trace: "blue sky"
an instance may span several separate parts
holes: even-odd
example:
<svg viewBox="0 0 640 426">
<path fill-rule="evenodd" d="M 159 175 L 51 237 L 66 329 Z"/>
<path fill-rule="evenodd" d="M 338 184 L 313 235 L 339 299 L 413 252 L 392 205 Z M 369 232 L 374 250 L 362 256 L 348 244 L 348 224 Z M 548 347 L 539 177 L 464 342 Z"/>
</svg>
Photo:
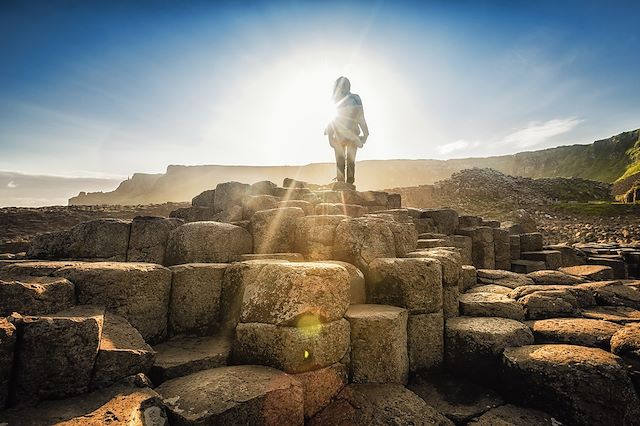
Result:
<svg viewBox="0 0 640 426">
<path fill-rule="evenodd" d="M 0 170 L 70 176 L 125 176 L 137 172 L 162 172 L 168 164 L 301 164 L 331 160 L 333 155 L 321 132 L 328 116 L 329 86 L 338 75 L 346 75 L 362 98 L 372 135 L 358 159 L 415 158 L 443 158 L 497 155 L 574 143 L 584 143 L 640 127 L 640 49 L 639 2 L 579 1 L 286 2 L 123 2 L 113 1 L 42 2 L 6 0 L 0 3 Z"/>
</svg>

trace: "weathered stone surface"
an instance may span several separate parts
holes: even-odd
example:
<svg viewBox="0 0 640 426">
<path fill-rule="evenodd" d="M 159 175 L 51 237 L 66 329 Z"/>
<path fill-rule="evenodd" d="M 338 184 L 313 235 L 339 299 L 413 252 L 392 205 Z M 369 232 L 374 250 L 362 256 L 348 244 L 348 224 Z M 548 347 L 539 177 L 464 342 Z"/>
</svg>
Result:
<svg viewBox="0 0 640 426">
<path fill-rule="evenodd" d="M 283 208 L 292 207 L 301 208 L 304 212 L 305 215 L 314 215 L 316 210 L 315 205 L 308 201 L 300 200 L 290 200 L 284 201 L 279 202 L 275 208 Z"/>
<path fill-rule="evenodd" d="M 360 217 L 368 212 L 366 207 L 359 205 L 352 204 L 330 203 L 320 203 L 315 206 L 315 215 L 343 215 L 351 217 Z"/>
<path fill-rule="evenodd" d="M 418 233 L 413 223 L 407 222 L 403 222 L 396 220 L 388 221 L 388 224 L 394 236 L 396 255 L 398 257 L 402 257 L 406 254 L 415 250 L 418 237 L 417 238 Z"/>
<path fill-rule="evenodd" d="M 145 340 L 153 343 L 163 339 L 166 335 L 169 299 L 171 284 L 171 273 L 169 269 L 154 264 L 138 263 L 123 263 L 97 262 L 77 265 L 59 269 L 53 273 L 57 276 L 64 277 L 75 284 L 77 303 L 105 306 L 107 310 L 123 317 L 141 333 Z"/>
<path fill-rule="evenodd" d="M 582 283 L 586 281 L 583 277 L 567 274 L 563 272 L 555 270 L 541 270 L 533 272 L 527 274 L 527 276 L 533 280 L 535 284 L 546 285 L 573 285 Z"/>
<path fill-rule="evenodd" d="M 267 365 L 291 373 L 299 373 L 313 370 L 329 366 L 341 360 L 349 350 L 349 324 L 345 319 L 328 323 L 315 323 L 302 327 L 283 327 L 270 324 L 254 323 L 239 323 L 236 330 L 236 338 L 233 349 L 233 360 L 237 363 Z"/>
<path fill-rule="evenodd" d="M 541 411 L 508 404 L 493 408 L 467 424 L 469 426 L 528 426 L 532 425 L 543 426 L 543 425 L 554 426 L 559 423 L 553 417 Z"/>
<path fill-rule="evenodd" d="M 286 207 L 256 212 L 251 219 L 251 225 L 253 240 L 254 251 L 257 253 L 267 253 L 290 252 L 295 251 L 295 240 L 296 222 L 298 218 L 304 217 L 304 212 L 301 208 L 293 207 Z"/>
<path fill-rule="evenodd" d="M 633 323 L 620 328 L 615 332 L 610 340 L 611 351 L 615 354 L 621 356 L 629 356 L 640 359 L 640 323 Z"/>
<path fill-rule="evenodd" d="M 476 286 L 477 284 L 477 276 L 476 267 L 469 265 L 462 265 L 460 273 L 460 285 L 461 283 L 460 291 L 464 292 Z"/>
<path fill-rule="evenodd" d="M 93 369 L 93 375 L 91 381 L 91 388 L 102 388 L 121 381 L 126 377 L 140 373 L 147 373 L 155 361 L 155 352 L 144 340 L 140 333 L 123 318 L 107 312 L 104 317 L 104 323 L 98 352 Z"/>
<path fill-rule="evenodd" d="M 353 218 L 341 221 L 336 229 L 335 240 L 334 242 L 336 250 L 337 260 L 342 260 L 353 264 L 362 270 L 366 272 L 370 263 L 377 258 L 392 258 L 396 256 L 396 246 L 395 237 L 387 221 L 379 218 L 367 217 Z"/>
<path fill-rule="evenodd" d="M 619 363 L 619 358 L 601 349 L 570 345 L 555 344 L 551 345 L 534 345 L 515 348 L 507 348 L 504 352 L 504 376 L 507 392 L 513 400 L 546 410 L 550 413 L 571 424 L 598 425 L 609 424 L 630 425 L 636 422 L 640 413 L 638 398 L 626 373 Z"/>
<path fill-rule="evenodd" d="M 558 270 L 571 275 L 581 276 L 589 280 L 596 281 L 609 280 L 613 280 L 613 272 L 611 268 L 607 266 L 599 265 L 578 265 L 580 266 L 563 267 Z"/>
<path fill-rule="evenodd" d="M 511 270 L 511 253 L 510 236 L 509 231 L 498 228 L 494 228 L 493 231 L 495 262 L 495 269 Z"/>
<path fill-rule="evenodd" d="M 44 399 L 59 398 L 80 394 L 88 391 L 93 367 L 98 351 L 103 324 L 104 309 L 90 306 L 78 306 L 50 316 L 34 316 L 19 318 L 16 325 L 19 344 L 19 348 L 15 355 L 12 384 L 12 403 L 20 405 Z"/>
<path fill-rule="evenodd" d="M 313 371 L 293 375 L 302 385 L 304 396 L 304 412 L 305 418 L 312 417 L 328 405 L 331 401 L 348 383 L 348 372 L 346 366 L 340 363 L 336 363 L 328 367 Z"/>
<path fill-rule="evenodd" d="M 10 264 L 3 267 L 0 272 L 3 279 L 22 279 L 26 277 L 39 277 L 52 276 L 54 272 L 65 267 L 80 265 L 87 263 L 83 261 L 26 261 Z"/>
<path fill-rule="evenodd" d="M 581 311 L 582 317 L 588 318 L 599 319 L 623 324 L 636 322 L 640 322 L 640 311 L 631 308 L 620 306 L 595 306 Z"/>
<path fill-rule="evenodd" d="M 295 326 L 300 324 L 333 322 L 342 318 L 349 304 L 350 295 L 349 276 L 344 267 L 332 264 L 300 262 L 296 263 L 282 263 L 267 265 L 262 268 L 256 278 L 245 287 L 241 312 L 241 321 L 248 323 L 264 323 L 285 326 Z"/>
<path fill-rule="evenodd" d="M 436 248 L 434 249 L 429 249 L 408 253 L 406 257 L 413 257 L 422 258 L 424 257 L 438 260 L 442 266 L 442 275 L 443 287 L 458 287 L 460 283 L 460 276 L 462 269 L 460 254 L 454 250 L 449 250 L 446 248 Z"/>
<path fill-rule="evenodd" d="M 462 215 L 460 216 L 459 217 L 459 228 L 468 228 L 481 226 L 482 222 L 482 218 L 478 216 L 466 215 Z"/>
<path fill-rule="evenodd" d="M 421 249 L 425 249 L 437 247 L 446 246 L 448 242 L 447 240 L 443 239 L 418 239 L 416 248 L 419 250 Z"/>
<path fill-rule="evenodd" d="M 293 262 L 302 262 L 305 260 L 303 255 L 299 253 L 267 253 L 255 254 L 244 254 L 239 256 L 238 261 L 264 260 L 283 260 Z"/>
<path fill-rule="evenodd" d="M 480 386 L 476 383 L 465 380 L 446 373 L 430 373 L 423 378 L 419 377 L 407 387 L 419 396 L 428 404 L 457 424 L 463 424 L 490 409 L 504 404 L 502 398 L 493 390 Z"/>
<path fill-rule="evenodd" d="M 599 305 L 618 306 L 624 306 L 636 309 L 640 309 L 640 289 L 623 284 L 619 281 L 604 281 L 598 282 L 580 284 L 576 287 L 591 291 L 596 301 Z"/>
<path fill-rule="evenodd" d="M 461 258 L 461 263 L 464 265 L 473 265 L 472 250 L 472 241 L 471 237 L 460 235 L 451 235 L 446 237 L 445 241 L 447 241 L 447 246 L 452 246 L 458 248 Z"/>
<path fill-rule="evenodd" d="M 249 185 L 237 182 L 227 182 L 218 184 L 216 187 L 214 195 L 214 203 L 213 207 L 215 212 L 221 212 L 229 209 L 234 206 L 242 204 L 242 200 L 248 192 L 250 187 Z"/>
<path fill-rule="evenodd" d="M 323 216 L 308 216 L 298 219 L 296 224 L 295 239 L 295 250 L 302 253 L 306 260 L 328 260 L 337 258 L 337 252 L 335 242 L 337 225 L 347 216 L 337 216 L 325 215 Z"/>
<path fill-rule="evenodd" d="M 407 383 L 409 364 L 407 349 L 407 327 L 408 315 L 406 309 L 383 305 L 351 305 L 345 315 L 351 327 L 351 347 L 350 378 L 355 383 Z"/>
<path fill-rule="evenodd" d="M 472 240 L 472 260 L 473 264 L 476 268 L 491 269 L 495 269 L 495 253 L 493 235 L 493 228 L 480 226 L 481 227 L 469 228 L 460 228 L 457 232 L 462 235 L 469 236 Z"/>
<path fill-rule="evenodd" d="M 326 263 L 333 264 L 344 267 L 349 275 L 349 282 L 350 304 L 361 304 L 366 303 L 366 285 L 364 275 L 359 269 L 350 263 L 339 261 L 322 261 L 322 263 Z"/>
<path fill-rule="evenodd" d="M 458 228 L 459 220 L 457 211 L 449 208 L 441 208 L 439 209 L 427 209 L 423 210 L 421 217 L 426 218 L 431 218 L 434 222 L 436 228 L 438 232 L 448 235 L 454 234 Z"/>
<path fill-rule="evenodd" d="M 476 379 L 494 379 L 499 371 L 501 353 L 506 348 L 532 344 L 534 340 L 533 336 L 529 328 L 521 322 L 511 319 L 488 317 L 460 317 L 448 319 L 445 323 L 445 362 L 447 367 L 460 374 Z"/>
<path fill-rule="evenodd" d="M 67 426 L 93 426 L 116 425 L 139 426 L 167 426 L 168 422 L 163 404 L 157 393 L 150 388 L 119 384 L 87 394 L 80 395 L 62 400 L 40 402 L 37 406 L 0 412 L 0 423 L 11 425 L 36 426 L 48 425 Z"/>
<path fill-rule="evenodd" d="M 526 233 L 520 235 L 520 248 L 521 252 L 538 251 L 543 251 L 543 237 L 541 233 L 535 232 L 533 233 Z"/>
<path fill-rule="evenodd" d="M 581 308 L 593 306 L 597 303 L 591 292 L 587 289 L 582 288 L 578 286 L 556 285 L 530 285 L 518 287 L 510 292 L 509 296 L 518 300 L 528 295 L 538 292 L 563 299 L 563 294 L 569 294 L 574 297 L 577 303 L 576 306 Z M 568 299 L 573 305 L 573 298 Z M 544 293 L 550 291 L 553 293 Z"/>
<path fill-rule="evenodd" d="M 546 290 L 542 291 L 537 291 L 522 297 L 517 300 L 522 304 L 525 310 L 527 319 L 539 319 L 572 316 L 578 316 L 579 303 L 574 295 L 568 292 L 561 290 Z"/>
<path fill-rule="evenodd" d="M 550 250 L 556 250 L 561 253 L 562 263 L 562 267 L 566 267 L 580 265 L 584 264 L 586 260 L 584 253 L 577 249 L 573 247 L 567 245 L 559 244 L 554 245 L 550 245 L 543 248 Z"/>
<path fill-rule="evenodd" d="M 442 313 L 438 312 L 436 313 L 426 314 L 408 315 L 407 332 L 409 367 L 410 371 L 415 371 L 437 367 L 442 364 L 444 345 L 444 319 Z"/>
<path fill-rule="evenodd" d="M 541 261 L 537 261 L 517 259 L 511 261 L 511 271 L 519 273 L 524 274 L 540 270 L 545 270 L 546 266 L 545 262 Z"/>
<path fill-rule="evenodd" d="M 524 275 L 508 271 L 485 269 L 478 269 L 477 271 L 478 283 L 487 284 L 494 284 L 512 288 L 516 288 L 520 286 L 533 285 L 534 281 L 530 278 Z"/>
<path fill-rule="evenodd" d="M 189 223 L 178 227 L 170 232 L 166 254 L 166 265 L 174 265 L 187 263 L 210 262 L 229 262 L 235 260 L 238 255 L 252 252 L 252 237 L 244 228 L 226 223 L 204 221 Z"/>
<path fill-rule="evenodd" d="M 212 207 L 190 206 L 192 207 L 179 208 L 170 212 L 169 217 L 173 219 L 179 219 L 185 222 L 185 223 L 199 221 L 208 221 L 215 220 L 216 215 Z"/>
<path fill-rule="evenodd" d="M 156 389 L 163 399 L 168 411 L 170 421 L 172 425 L 239 425 L 245 424 L 268 425 L 302 425 L 304 421 L 303 390 L 299 382 L 292 377 L 274 369 L 265 367 L 248 365 L 216 368 L 198 372 L 185 377 L 177 378 L 164 383 Z"/>
<path fill-rule="evenodd" d="M 437 230 L 433 219 L 429 218 L 412 218 L 412 220 L 416 229 L 419 234 L 426 233 L 436 233 Z M 444 235 L 445 234 L 439 234 Z"/>
<path fill-rule="evenodd" d="M 274 195 L 274 192 L 278 185 L 268 180 L 264 180 L 251 184 L 248 193 L 250 195 Z"/>
<path fill-rule="evenodd" d="M 23 315 L 41 315 L 54 313 L 71 307 L 75 304 L 74 284 L 63 278 L 41 277 L 35 277 L 25 276 L 19 279 L 7 281 L 0 279 L 0 317 L 9 315 L 15 311 Z"/>
<path fill-rule="evenodd" d="M 274 195 L 281 198 L 285 201 L 292 200 L 303 200 L 308 201 L 308 197 L 312 195 L 311 191 L 307 188 L 275 188 L 273 196 Z"/>
<path fill-rule="evenodd" d="M 520 245 L 520 235 L 510 235 L 510 252 L 511 260 L 515 260 L 520 259 L 521 248 Z"/>
<path fill-rule="evenodd" d="M 525 260 L 536 261 L 541 261 L 545 262 L 545 267 L 548 269 L 559 269 L 562 265 L 562 259 L 560 251 L 550 250 L 544 250 L 540 251 L 521 251 L 521 258 Z"/>
<path fill-rule="evenodd" d="M 575 318 L 555 318 L 533 321 L 529 325 L 534 334 L 536 343 L 563 343 L 583 346 L 598 347 L 609 350 L 611 337 L 623 326 L 610 322 L 593 319 Z"/>
<path fill-rule="evenodd" d="M 613 279 L 628 279 L 628 269 L 626 264 L 621 257 L 617 258 L 609 258 L 602 256 L 587 257 L 587 263 L 597 265 L 607 266 L 611 267 L 613 274 Z"/>
<path fill-rule="evenodd" d="M 488 285 L 483 285 L 477 286 L 468 290 L 467 293 L 489 293 L 500 294 L 504 295 L 509 296 L 513 290 L 513 289 L 504 286 L 491 284 L 486 284 Z"/>
<path fill-rule="evenodd" d="M 439 261 L 433 259 L 419 258 L 380 258 L 371 262 L 366 278 L 368 303 L 390 305 L 407 308 L 412 313 L 428 313 L 437 312 L 442 309 L 442 280 L 441 265 Z"/>
<path fill-rule="evenodd" d="M 459 301 L 460 312 L 462 315 L 476 317 L 496 317 L 509 318 L 517 320 L 524 320 L 525 316 L 525 311 L 522 305 L 515 300 L 503 294 L 483 292 L 476 292 L 474 293 L 467 293 L 460 296 Z"/>
<path fill-rule="evenodd" d="M 456 317 L 460 315 L 459 306 L 459 302 L 460 292 L 458 287 L 443 287 L 443 312 L 444 318 Z"/>
<path fill-rule="evenodd" d="M 249 195 L 244 197 L 242 201 L 243 213 L 243 219 L 249 220 L 257 211 L 265 210 L 274 209 L 278 207 L 279 200 L 277 197 L 270 195 Z"/>
<path fill-rule="evenodd" d="M 177 336 L 155 346 L 154 349 L 157 353 L 155 362 L 149 374 L 154 384 L 158 385 L 173 378 L 185 376 L 200 371 L 224 366 L 228 364 L 231 350 L 231 338 L 225 335 L 216 335 L 203 337 Z"/>
<path fill-rule="evenodd" d="M 0 318 L 0 411 L 4 409 L 8 401 L 9 387 L 14 356 L 14 351 L 16 339 L 16 331 L 15 326 L 3 318 Z"/>
<path fill-rule="evenodd" d="M 342 425 L 362 425 L 381 426 L 385 425 L 446 426 L 453 426 L 453 423 L 412 392 L 399 384 L 351 384 L 345 388 L 330 405 L 309 421 L 309 426 Z"/>
<path fill-rule="evenodd" d="M 169 218 L 150 216 L 139 216 L 134 218 L 131 224 L 131 230 L 126 259 L 130 262 L 146 262 L 150 263 L 163 264 L 165 257 L 166 248 L 169 234 L 172 230 L 185 223 L 183 220 L 175 218 Z"/>
<path fill-rule="evenodd" d="M 205 190 L 198 195 L 192 198 L 192 206 L 209 207 L 213 207 L 215 194 L 215 190 Z"/>
<path fill-rule="evenodd" d="M 222 284 L 227 264 L 215 264 L 191 263 L 171 267 L 172 277 L 172 287 L 169 308 L 169 334 L 174 335 L 184 333 L 204 334 L 215 329 L 219 318 Z"/>
</svg>

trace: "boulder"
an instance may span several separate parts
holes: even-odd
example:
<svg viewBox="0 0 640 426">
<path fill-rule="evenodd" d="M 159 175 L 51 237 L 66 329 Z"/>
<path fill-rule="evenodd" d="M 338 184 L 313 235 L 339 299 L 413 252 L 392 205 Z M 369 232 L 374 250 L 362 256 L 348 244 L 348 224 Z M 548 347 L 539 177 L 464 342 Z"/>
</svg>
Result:
<svg viewBox="0 0 640 426">
<path fill-rule="evenodd" d="M 407 387 L 421 398 L 428 404 L 457 424 L 466 424 L 471 419 L 480 415 L 489 409 L 503 405 L 504 401 L 495 391 L 447 373 L 430 372 L 424 377 L 418 377 L 411 383 Z"/>
<path fill-rule="evenodd" d="M 316 210 L 315 206 L 311 202 L 302 200 L 290 200 L 284 201 L 279 202 L 275 208 L 286 208 L 290 207 L 301 208 L 306 216 L 310 215 L 314 215 Z"/>
<path fill-rule="evenodd" d="M 305 418 L 310 418 L 327 406 L 331 401 L 348 383 L 348 371 L 345 365 L 340 363 L 336 363 L 331 366 L 308 372 L 292 375 L 301 383 L 304 396 L 304 414 Z"/>
<path fill-rule="evenodd" d="M 358 268 L 353 265 L 346 262 L 338 261 L 321 261 L 324 263 L 332 264 L 344 267 L 349 275 L 350 304 L 361 304 L 366 303 L 366 287 L 364 275 Z"/>
<path fill-rule="evenodd" d="M 562 267 L 557 270 L 568 274 L 580 276 L 592 281 L 613 280 L 613 272 L 612 268 L 608 266 L 598 265 L 578 265 L 580 266 Z"/>
<path fill-rule="evenodd" d="M 476 286 L 477 282 L 477 276 L 476 267 L 469 265 L 462 265 L 460 273 L 460 283 L 461 285 L 460 290 L 464 292 Z"/>
<path fill-rule="evenodd" d="M 478 283 L 485 284 L 494 284 L 512 288 L 528 285 L 533 285 L 534 281 L 530 278 L 524 275 L 508 271 L 485 269 L 478 269 L 477 271 Z"/>
<path fill-rule="evenodd" d="M 176 336 L 152 348 L 157 352 L 155 363 L 150 371 L 149 375 L 154 384 L 158 385 L 168 380 L 188 375 L 200 371 L 228 365 L 231 349 L 231 338 L 225 335 L 215 335 L 202 337 L 186 336 Z"/>
<path fill-rule="evenodd" d="M 543 238 L 542 234 L 537 232 L 531 233 L 520 234 L 520 248 L 521 252 L 526 252 L 533 251 L 531 252 L 539 251 L 543 251 Z"/>
<path fill-rule="evenodd" d="M 522 305 L 515 300 L 503 294 L 484 292 L 474 292 L 461 295 L 459 299 L 459 308 L 462 315 L 474 317 L 494 317 L 509 318 L 517 320 L 524 320 L 525 316 L 525 311 Z"/>
<path fill-rule="evenodd" d="M 295 250 L 301 253 L 308 260 L 328 260 L 337 258 L 337 252 L 335 242 L 337 227 L 342 220 L 348 218 L 345 216 L 337 216 L 323 215 L 317 216 L 312 215 L 297 219 L 295 234 Z"/>
<path fill-rule="evenodd" d="M 251 184 L 247 194 L 252 195 L 274 195 L 275 189 L 277 188 L 277 184 L 267 180 L 264 180 Z"/>
<path fill-rule="evenodd" d="M 467 426 L 493 426 L 497 425 L 510 426 L 526 426 L 533 425 L 544 426 L 542 425 L 554 426 L 559 424 L 556 420 L 547 413 L 537 410 L 507 404 L 491 409 L 477 418 L 468 423 Z"/>
<path fill-rule="evenodd" d="M 622 425 L 634 424 L 640 416 L 639 401 L 632 384 L 620 362 L 620 358 L 601 349 L 572 345 L 555 344 L 551 345 L 536 345 L 507 348 L 503 355 L 504 360 L 503 373 L 506 391 L 514 401 L 547 410 L 551 414 L 570 424 L 595 425 L 611 424 Z"/>
<path fill-rule="evenodd" d="M 48 425 L 71 426 L 90 426 L 121 425 L 136 426 L 140 425 L 151 426 L 167 426 L 168 422 L 163 403 L 155 391 L 146 387 L 140 387 L 128 384 L 119 384 L 107 388 L 98 390 L 88 394 L 80 395 L 62 400 L 44 401 L 33 407 L 27 407 L 20 409 L 0 411 L 0 423 L 11 425 L 35 426 Z"/>
<path fill-rule="evenodd" d="M 391 306 L 381 305 L 351 305 L 345 315 L 351 327 L 351 347 L 350 376 L 353 383 L 406 383 L 408 378 L 409 362 L 407 348 L 407 323 L 408 319 L 407 310 Z"/>
<path fill-rule="evenodd" d="M 629 356 L 640 360 L 640 323 L 632 323 L 618 329 L 613 335 L 610 340 L 611 350 L 614 354 L 621 356 Z"/>
<path fill-rule="evenodd" d="M 458 228 L 459 222 L 458 212 L 449 208 L 433 208 L 423 210 L 421 217 L 424 218 L 431 218 L 434 222 L 437 232 L 448 235 L 454 234 Z"/>
<path fill-rule="evenodd" d="M 89 304 L 107 307 L 108 311 L 124 317 L 128 321 L 141 333 L 145 340 L 152 343 L 162 340 L 166 335 L 169 299 L 171 284 L 171 273 L 169 269 L 154 264 L 138 263 L 123 263 L 95 262 L 66 267 L 58 270 L 53 274 L 67 279 L 75 284 L 77 302 L 81 304 Z"/>
<path fill-rule="evenodd" d="M 431 407 L 423 400 L 403 386 L 396 384 L 351 384 L 344 388 L 332 403 L 309 421 L 309 426 L 338 425 L 363 425 L 380 426 L 387 425 L 444 426 L 454 426 L 452 422 Z"/>
<path fill-rule="evenodd" d="M 533 280 L 535 284 L 544 285 L 573 285 L 582 283 L 586 281 L 583 277 L 572 275 L 556 270 L 539 270 L 527 274 L 527 276 Z"/>
<path fill-rule="evenodd" d="M 146 374 L 154 363 L 156 353 L 144 340 L 138 331 L 134 328 L 123 318 L 107 312 L 104 317 L 104 323 L 98 351 L 93 370 L 93 375 L 91 381 L 91 388 L 102 388 L 120 382 L 126 377 L 142 373 Z"/>
<path fill-rule="evenodd" d="M 190 263 L 171 267 L 172 277 L 171 295 L 169 305 L 169 314 L 168 318 L 169 334 L 173 335 L 185 333 L 205 334 L 215 329 L 218 325 L 220 310 L 220 300 L 224 275 L 228 264 L 206 264 Z"/>
<path fill-rule="evenodd" d="M 301 373 L 329 366 L 341 360 L 349 351 L 349 324 L 345 319 L 326 323 L 313 323 L 309 325 L 296 327 L 284 327 L 271 324 L 255 323 L 240 323 L 237 327 L 232 357 L 235 363 L 242 364 L 254 364 L 270 366 L 284 371 L 288 373 Z"/>
<path fill-rule="evenodd" d="M 488 317 L 459 317 L 448 319 L 445 323 L 445 363 L 449 369 L 459 375 L 473 379 L 495 380 L 499 370 L 502 351 L 508 347 L 514 347 L 532 344 L 534 340 L 533 334 L 527 326 L 518 321 L 511 319 Z"/>
<path fill-rule="evenodd" d="M 150 263 L 163 264 L 164 260 L 169 233 L 179 226 L 184 224 L 183 220 L 175 218 L 169 218 L 149 216 L 139 216 L 134 218 L 131 224 L 131 231 L 127 253 L 127 261 L 132 262 L 145 262 Z"/>
<path fill-rule="evenodd" d="M 349 276 L 344 267 L 332 264 L 299 262 L 295 263 L 277 263 L 264 266 L 253 280 L 246 285 L 243 298 L 240 321 L 247 323 L 261 323 L 288 326 L 304 325 L 310 323 L 324 323 L 336 321 L 342 318 L 349 304 L 350 295 Z"/>
<path fill-rule="evenodd" d="M 18 279 L 7 281 L 0 279 L 0 317 L 7 316 L 14 312 L 24 315 L 42 315 L 54 313 L 72 307 L 75 303 L 74 284 L 63 278 L 41 277 L 35 277 L 25 276 Z"/>
<path fill-rule="evenodd" d="M 8 400 L 9 390 L 9 385 L 10 381 L 14 356 L 14 351 L 16 339 L 16 331 L 15 326 L 4 318 L 0 318 L 0 411 L 2 411 L 6 406 Z"/>
<path fill-rule="evenodd" d="M 279 200 L 277 197 L 270 195 L 249 195 L 244 198 L 242 202 L 243 212 L 243 219 L 249 220 L 257 211 L 268 210 L 278 208 Z"/>
<path fill-rule="evenodd" d="M 205 190 L 198 195 L 192 198 L 192 206 L 207 207 L 212 208 L 214 204 L 215 190 Z"/>
<path fill-rule="evenodd" d="M 407 326 L 407 346 L 409 362 L 409 368 L 411 372 L 439 367 L 442 363 L 444 344 L 444 319 L 442 313 L 438 312 L 436 313 L 409 315 Z"/>
<path fill-rule="evenodd" d="M 244 424 L 277 425 L 283 424 L 292 425 L 302 425 L 304 421 L 303 389 L 298 381 L 292 377 L 274 369 L 260 366 L 247 365 L 215 368 L 194 373 L 188 376 L 173 379 L 164 383 L 155 390 L 161 395 L 167 408 L 171 424 L 180 425 L 240 425 Z"/>
<path fill-rule="evenodd" d="M 172 265 L 203 262 L 208 263 L 227 262 L 234 261 L 238 255 L 252 252 L 252 237 L 244 228 L 226 223 L 204 221 L 189 223 L 178 227 L 170 232 L 166 254 L 166 265 Z"/>
<path fill-rule="evenodd" d="M 598 347 L 608 350 L 610 347 L 610 341 L 612 337 L 623 326 L 610 322 L 593 319 L 575 318 L 553 318 L 533 321 L 529 324 L 534 334 L 536 343 L 563 343 L 583 346 Z"/>
<path fill-rule="evenodd" d="M 290 252 L 295 251 L 295 240 L 296 222 L 298 218 L 304 217 L 304 212 L 301 208 L 293 207 L 286 207 L 256 212 L 251 219 L 251 225 L 253 240 L 254 251 L 257 253 L 267 253 Z"/>
<path fill-rule="evenodd" d="M 353 218 L 343 220 L 337 225 L 334 243 L 336 251 L 337 260 L 342 260 L 353 264 L 360 269 L 366 272 L 370 263 L 377 258 L 392 258 L 396 256 L 396 243 L 394 234 L 388 223 L 389 221 L 378 218 L 369 217 Z"/>
<path fill-rule="evenodd" d="M 219 183 L 216 187 L 214 195 L 214 202 L 213 206 L 216 213 L 224 211 L 241 204 L 243 199 L 249 190 L 250 186 L 247 184 L 236 182 Z"/>
<path fill-rule="evenodd" d="M 104 318 L 104 309 L 90 306 L 77 306 L 50 316 L 32 316 L 17 318 L 16 323 L 19 347 L 15 355 L 12 382 L 12 405 L 25 405 L 40 400 L 66 397 L 88 392 L 94 364 L 99 347 Z"/>
<path fill-rule="evenodd" d="M 468 294 L 475 293 L 491 293 L 504 295 L 509 296 L 513 290 L 513 289 L 504 286 L 491 284 L 481 285 L 472 288 L 467 291 Z"/>
<path fill-rule="evenodd" d="M 419 258 L 380 258 L 372 261 L 369 266 L 369 271 L 366 276 L 367 298 L 369 303 L 397 306 L 405 308 L 414 314 L 439 312 L 442 308 L 442 280 L 441 265 L 439 261 L 433 259 Z"/>
</svg>

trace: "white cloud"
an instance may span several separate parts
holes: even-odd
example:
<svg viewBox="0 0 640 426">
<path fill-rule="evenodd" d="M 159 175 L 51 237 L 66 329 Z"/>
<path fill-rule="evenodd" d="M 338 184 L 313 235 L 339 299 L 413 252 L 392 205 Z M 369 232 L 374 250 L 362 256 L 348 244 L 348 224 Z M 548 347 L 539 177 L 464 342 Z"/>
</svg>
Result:
<svg viewBox="0 0 640 426">
<path fill-rule="evenodd" d="M 476 147 L 480 145 L 480 141 L 475 141 L 471 142 L 466 140 L 458 140 L 453 142 L 438 146 L 437 149 L 440 154 L 444 155 L 470 148 Z"/>
<path fill-rule="evenodd" d="M 11 181 L 7 184 L 7 187 L 12 189 L 17 187 L 18 186 L 13 180 Z"/>
<path fill-rule="evenodd" d="M 584 120 L 574 117 L 563 119 L 554 119 L 544 122 L 530 122 L 528 126 L 511 133 L 504 137 L 502 141 L 502 145 L 513 145 L 520 148 L 527 148 L 537 146 L 558 135 L 566 133 L 570 131 Z"/>
</svg>

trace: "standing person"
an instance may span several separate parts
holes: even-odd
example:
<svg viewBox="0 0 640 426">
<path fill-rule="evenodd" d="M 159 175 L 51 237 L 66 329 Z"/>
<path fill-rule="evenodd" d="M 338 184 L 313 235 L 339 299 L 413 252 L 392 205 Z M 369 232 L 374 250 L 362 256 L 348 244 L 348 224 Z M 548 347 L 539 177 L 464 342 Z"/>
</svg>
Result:
<svg viewBox="0 0 640 426">
<path fill-rule="evenodd" d="M 335 151 L 337 170 L 336 181 L 345 183 L 345 167 L 346 169 L 346 182 L 353 186 L 355 177 L 355 157 L 358 148 L 362 148 L 369 135 L 368 127 L 364 116 L 363 105 L 360 96 L 351 92 L 350 81 L 345 77 L 339 77 L 334 84 L 333 93 L 333 98 L 336 108 L 335 118 L 330 122 L 325 131 L 328 136 L 329 142 Z"/>
</svg>

